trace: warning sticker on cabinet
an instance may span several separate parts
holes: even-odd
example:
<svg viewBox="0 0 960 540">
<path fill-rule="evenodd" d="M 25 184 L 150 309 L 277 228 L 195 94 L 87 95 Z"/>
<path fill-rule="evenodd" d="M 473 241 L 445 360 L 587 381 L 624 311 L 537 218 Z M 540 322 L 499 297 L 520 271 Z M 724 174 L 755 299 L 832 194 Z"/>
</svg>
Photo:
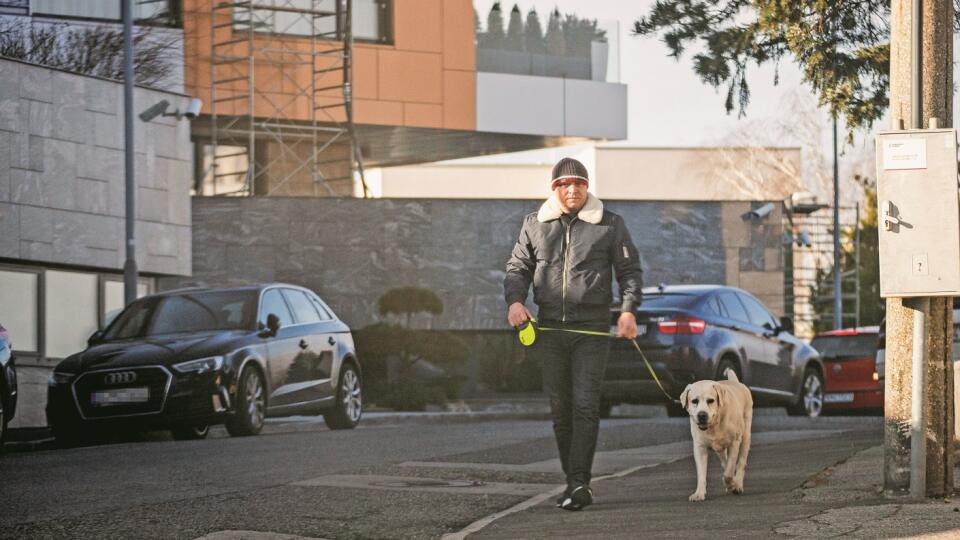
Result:
<svg viewBox="0 0 960 540">
<path fill-rule="evenodd" d="M 922 139 L 887 139 L 883 141 L 883 169 L 888 170 L 927 169 L 926 140 Z"/>
</svg>

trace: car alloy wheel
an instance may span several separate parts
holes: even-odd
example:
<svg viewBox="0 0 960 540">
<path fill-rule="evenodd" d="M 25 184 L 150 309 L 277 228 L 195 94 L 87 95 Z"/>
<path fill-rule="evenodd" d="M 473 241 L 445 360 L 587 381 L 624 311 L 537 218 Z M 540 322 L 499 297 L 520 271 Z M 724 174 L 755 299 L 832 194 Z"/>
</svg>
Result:
<svg viewBox="0 0 960 540">
<path fill-rule="evenodd" d="M 823 405 L 823 385 L 818 374 L 813 371 L 808 371 L 804 379 L 802 391 L 803 407 L 806 416 L 813 417 L 817 417 L 821 414 Z"/>
<path fill-rule="evenodd" d="M 340 382 L 337 388 L 337 394 L 333 409 L 323 413 L 325 422 L 330 429 L 352 429 L 358 424 L 362 414 L 362 381 L 355 367 L 349 364 L 344 364 L 341 369 Z"/>
<path fill-rule="evenodd" d="M 258 430 L 262 427 L 264 419 L 264 405 L 263 386 L 260 380 L 259 374 L 255 371 L 251 371 L 246 381 L 245 388 L 245 400 L 247 407 L 247 416 L 251 426 Z"/>
<path fill-rule="evenodd" d="M 265 414 L 265 387 L 259 371 L 253 367 L 248 367 L 242 371 L 239 381 L 235 413 L 226 423 L 227 430 L 231 436 L 246 436 L 258 434 L 263 427 Z"/>
<path fill-rule="evenodd" d="M 359 379 L 354 371 L 351 369 L 345 372 L 341 389 L 342 397 L 347 416 L 351 422 L 356 422 L 360 419 L 362 408 L 362 402 L 361 389 Z"/>
</svg>

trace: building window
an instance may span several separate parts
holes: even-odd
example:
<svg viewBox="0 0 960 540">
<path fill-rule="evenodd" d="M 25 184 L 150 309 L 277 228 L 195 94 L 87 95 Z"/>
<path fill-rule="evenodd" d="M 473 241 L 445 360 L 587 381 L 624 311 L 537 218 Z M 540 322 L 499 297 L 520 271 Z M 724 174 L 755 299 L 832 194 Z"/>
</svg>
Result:
<svg viewBox="0 0 960 540">
<path fill-rule="evenodd" d="M 122 19 L 121 0 L 85 0 L 81 2 L 74 0 L 30 0 L 30 10 L 32 15 L 41 15 L 79 19 L 88 19 L 118 21 Z M 139 24 L 154 24 L 168 26 L 180 26 L 180 8 L 179 0 L 133 0 L 135 21 Z"/>
<path fill-rule="evenodd" d="M 15 352 L 50 358 L 63 358 L 86 348 L 89 336 L 99 328 L 104 328 L 123 308 L 123 275 L 115 274 L 6 266 L 0 269 L 0 322 L 8 331 Z M 138 279 L 137 298 L 152 294 L 155 286 L 153 278 L 143 277 Z"/>
<path fill-rule="evenodd" d="M 45 356 L 55 358 L 63 358 L 85 349 L 88 337 L 98 329 L 98 276 L 93 274 L 47 270 L 45 274 Z"/>
<path fill-rule="evenodd" d="M 40 275 L 36 272 L 4 270 L 0 270 L 0 323 L 8 330 L 12 346 L 17 351 L 39 353 L 39 333 L 38 300 L 40 281 Z"/>
<path fill-rule="evenodd" d="M 256 6 L 272 6 L 252 10 L 253 27 L 255 31 L 281 35 L 302 36 L 314 35 L 328 39 L 342 39 L 343 28 L 339 14 L 343 8 L 343 3 L 337 0 L 260 0 Z M 392 2 L 384 0 L 353 0 L 352 31 L 354 40 L 381 43 L 392 43 Z M 238 31 L 250 29 L 251 11 L 242 7 L 234 8 L 234 29 Z M 316 12 L 336 12 L 338 16 L 313 17 Z"/>
</svg>

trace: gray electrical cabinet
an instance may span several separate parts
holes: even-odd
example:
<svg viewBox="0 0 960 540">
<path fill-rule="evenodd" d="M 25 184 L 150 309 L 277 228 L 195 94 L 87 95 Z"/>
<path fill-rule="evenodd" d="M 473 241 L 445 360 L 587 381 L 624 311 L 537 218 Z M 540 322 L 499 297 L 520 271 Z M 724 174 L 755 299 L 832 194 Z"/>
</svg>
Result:
<svg viewBox="0 0 960 540">
<path fill-rule="evenodd" d="M 958 191 L 957 144 L 956 131 L 952 129 L 918 130 L 880 132 L 876 138 L 878 197 L 878 218 L 881 297 L 960 296 L 960 195 Z"/>
</svg>

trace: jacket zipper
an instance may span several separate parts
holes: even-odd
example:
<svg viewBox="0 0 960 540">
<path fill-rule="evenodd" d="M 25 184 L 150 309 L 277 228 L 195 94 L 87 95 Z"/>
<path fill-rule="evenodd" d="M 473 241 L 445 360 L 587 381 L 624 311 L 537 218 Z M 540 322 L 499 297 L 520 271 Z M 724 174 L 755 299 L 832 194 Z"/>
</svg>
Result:
<svg viewBox="0 0 960 540">
<path fill-rule="evenodd" d="M 562 313 L 561 322 L 566 322 L 566 296 L 568 277 L 568 255 L 570 243 L 570 233 L 574 220 L 571 220 L 569 225 L 565 227 L 565 244 L 563 252 L 562 286 L 561 288 L 562 296 Z"/>
</svg>

